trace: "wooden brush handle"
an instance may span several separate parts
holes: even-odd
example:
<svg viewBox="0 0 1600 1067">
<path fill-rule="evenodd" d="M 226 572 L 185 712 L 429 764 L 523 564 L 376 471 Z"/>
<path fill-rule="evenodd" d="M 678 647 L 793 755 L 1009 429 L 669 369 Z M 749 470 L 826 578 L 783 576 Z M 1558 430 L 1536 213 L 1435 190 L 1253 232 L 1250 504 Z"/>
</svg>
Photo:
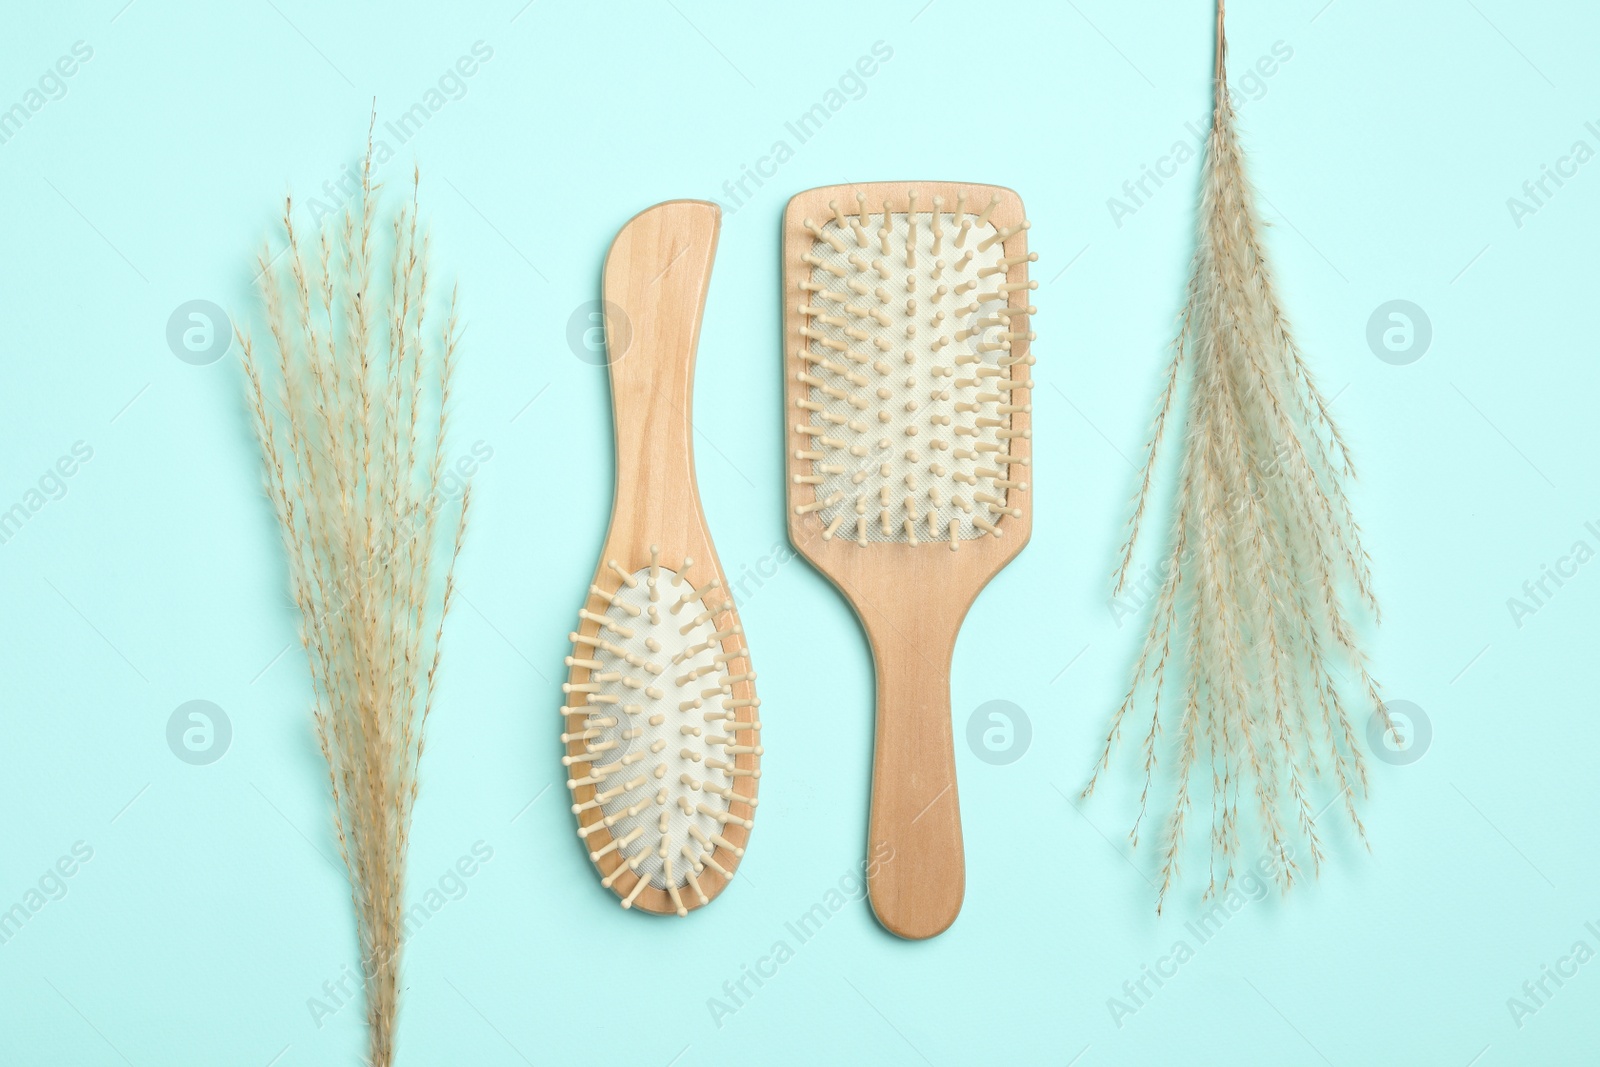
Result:
<svg viewBox="0 0 1600 1067">
<path fill-rule="evenodd" d="M 907 939 L 929 938 L 948 928 L 960 911 L 964 894 L 964 851 L 955 773 L 950 696 L 950 663 L 960 619 L 924 600 L 901 600 L 910 609 L 892 615 L 863 613 L 873 648 L 877 677 L 877 712 L 869 838 L 869 897 L 880 923 L 893 933 Z"/>
<path fill-rule="evenodd" d="M 696 346 L 720 228 L 720 208 L 709 202 L 680 200 L 661 203 L 638 214 L 619 231 L 605 262 L 603 286 L 607 349 L 612 384 L 617 468 L 613 524 L 622 521 L 667 539 L 700 517 L 694 476 L 691 414 Z"/>
</svg>

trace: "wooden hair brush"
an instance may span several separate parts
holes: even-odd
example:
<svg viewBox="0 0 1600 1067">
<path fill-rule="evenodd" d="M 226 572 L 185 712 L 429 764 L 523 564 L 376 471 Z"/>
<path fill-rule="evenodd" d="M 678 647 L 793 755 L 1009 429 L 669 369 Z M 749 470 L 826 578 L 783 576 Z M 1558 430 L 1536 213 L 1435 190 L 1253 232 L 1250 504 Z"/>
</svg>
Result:
<svg viewBox="0 0 1600 1067">
<path fill-rule="evenodd" d="M 790 200 L 784 217 L 784 295 L 789 533 L 794 544 L 850 601 L 869 636 L 877 672 L 877 718 L 868 853 L 881 858 L 869 876 L 869 899 L 880 922 L 899 937 L 926 938 L 944 931 L 959 913 L 964 891 L 964 862 L 952 740 L 949 669 L 960 624 L 979 591 L 1028 541 L 1031 530 L 1029 364 L 1029 263 L 1022 203 L 1012 191 L 985 185 L 917 182 L 834 186 L 807 191 Z"/>
<path fill-rule="evenodd" d="M 613 242 L 604 267 L 604 321 L 614 409 L 617 474 L 611 524 L 576 632 L 561 712 L 573 811 L 589 856 L 625 908 L 682 916 L 713 899 L 733 876 L 752 826 L 761 751 L 754 681 L 743 634 L 708 534 L 695 483 L 690 412 L 697 340 L 720 224 L 720 209 L 712 203 L 683 200 L 659 204 L 630 219 Z"/>
</svg>

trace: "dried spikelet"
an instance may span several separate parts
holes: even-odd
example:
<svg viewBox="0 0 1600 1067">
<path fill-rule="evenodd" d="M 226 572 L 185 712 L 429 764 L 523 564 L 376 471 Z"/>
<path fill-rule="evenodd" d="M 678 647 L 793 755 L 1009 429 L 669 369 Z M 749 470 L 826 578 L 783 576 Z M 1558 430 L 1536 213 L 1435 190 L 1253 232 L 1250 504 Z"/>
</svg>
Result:
<svg viewBox="0 0 1600 1067">
<path fill-rule="evenodd" d="M 1353 796 L 1368 789 L 1367 773 L 1343 689 L 1357 689 L 1359 705 L 1386 714 L 1349 620 L 1349 592 L 1377 617 L 1368 564 L 1344 486 L 1355 477 L 1349 453 L 1281 312 L 1263 245 L 1252 191 L 1247 181 L 1226 79 L 1223 4 L 1218 2 L 1214 114 L 1203 177 L 1199 235 L 1188 292 L 1115 582 L 1119 594 L 1126 584 L 1151 489 L 1154 466 L 1181 384 L 1189 387 L 1178 496 L 1162 579 L 1143 647 L 1084 794 L 1090 796 L 1130 711 L 1148 694 L 1150 716 L 1142 747 L 1145 781 L 1131 838 L 1137 844 L 1161 753 L 1174 758 L 1176 797 L 1164 830 L 1158 912 L 1179 871 L 1193 776 L 1210 769 L 1212 799 L 1209 896 L 1228 890 L 1240 855 L 1240 793 L 1253 792 L 1267 859 L 1285 891 L 1300 871 L 1295 844 L 1304 843 L 1315 874 L 1325 856 L 1312 795 L 1314 783 L 1329 778 L 1359 837 L 1366 839 Z M 1163 714 L 1162 698 L 1177 693 L 1180 709 Z"/>
<path fill-rule="evenodd" d="M 441 488 L 451 383 L 460 340 L 453 293 L 444 323 L 429 315 L 428 238 L 418 227 L 416 193 L 393 217 L 386 240 L 379 229 L 370 132 L 359 204 L 346 210 L 336 233 L 323 232 L 309 248 L 295 228 L 290 201 L 284 204 L 285 266 L 277 269 L 263 252 L 258 276 L 275 358 L 259 353 L 247 333 L 239 331 L 251 413 L 266 463 L 266 490 L 277 511 L 287 552 L 292 595 L 302 614 L 301 639 L 310 664 L 316 733 L 328 767 L 338 845 L 349 874 L 357 920 L 370 1038 L 368 1062 L 378 1067 L 392 1063 L 403 930 L 404 871 L 427 721 L 435 700 L 443 623 L 454 595 L 454 567 L 465 531 L 469 488 L 456 507 Z"/>
</svg>

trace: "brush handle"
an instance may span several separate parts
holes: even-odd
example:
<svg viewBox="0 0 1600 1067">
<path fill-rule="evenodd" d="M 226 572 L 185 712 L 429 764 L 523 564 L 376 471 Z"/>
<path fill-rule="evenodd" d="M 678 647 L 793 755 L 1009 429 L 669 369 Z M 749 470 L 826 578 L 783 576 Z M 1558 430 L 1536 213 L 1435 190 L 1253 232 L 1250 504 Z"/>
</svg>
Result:
<svg viewBox="0 0 1600 1067">
<path fill-rule="evenodd" d="M 869 898 L 882 926 L 908 940 L 932 937 L 949 927 L 959 913 L 964 895 L 964 852 L 954 761 L 950 695 L 950 665 L 960 618 L 923 598 L 898 601 L 911 609 L 891 613 L 861 612 L 874 653 L 877 678 L 877 711 L 869 838 Z"/>
<path fill-rule="evenodd" d="M 613 521 L 667 540 L 702 523 L 694 471 L 691 413 L 697 341 L 720 228 L 720 207 L 706 201 L 680 200 L 661 203 L 636 215 L 619 232 L 605 261 L 603 286 L 607 352 L 612 388 L 617 468 Z"/>
</svg>

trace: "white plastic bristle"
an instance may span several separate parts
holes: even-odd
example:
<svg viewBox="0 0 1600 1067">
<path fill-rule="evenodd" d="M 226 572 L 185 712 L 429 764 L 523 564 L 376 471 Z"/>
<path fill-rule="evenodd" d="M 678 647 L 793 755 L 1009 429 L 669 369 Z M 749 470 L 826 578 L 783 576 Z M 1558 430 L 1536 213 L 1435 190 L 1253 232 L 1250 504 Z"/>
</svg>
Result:
<svg viewBox="0 0 1600 1067">
<path fill-rule="evenodd" d="M 705 862 L 712 866 L 727 877 L 732 877 L 727 871 L 715 864 L 712 855 L 716 847 L 722 847 L 737 857 L 742 857 L 745 849 L 734 844 L 719 833 L 707 833 L 696 826 L 692 826 L 690 832 L 706 849 Z"/>
<path fill-rule="evenodd" d="M 907 232 L 905 245 L 906 249 L 905 265 L 908 269 L 913 269 L 916 264 L 915 252 L 916 244 L 917 213 L 916 206 L 917 197 L 915 189 L 908 191 Z"/>
<path fill-rule="evenodd" d="M 635 632 L 630 629 L 622 626 L 603 615 L 590 612 L 586 609 L 580 609 L 579 614 L 581 619 L 598 623 L 603 630 L 607 630 L 626 638 L 632 638 Z"/>
<path fill-rule="evenodd" d="M 623 836 L 612 840 L 598 849 L 590 852 L 590 861 L 597 861 L 614 851 L 618 851 L 627 847 L 645 833 L 644 827 L 637 827 Z"/>
<path fill-rule="evenodd" d="M 671 609 L 672 614 L 677 614 L 682 607 L 696 600 L 702 600 L 707 592 L 721 588 L 721 582 L 718 578 L 713 580 L 698 588 L 691 587 L 689 591 L 683 594 Z"/>
<path fill-rule="evenodd" d="M 619 604 L 617 597 L 614 593 L 610 593 L 594 585 L 590 585 L 591 594 L 605 601 L 608 605 L 617 606 L 627 615 L 637 617 L 640 613 L 640 609 L 628 604 Z"/>
<path fill-rule="evenodd" d="M 715 786 L 708 782 L 704 782 L 700 784 L 705 794 L 719 797 L 732 803 L 742 803 L 753 809 L 758 806 L 757 798 L 744 796 L 727 787 L 721 787 Z"/>
<path fill-rule="evenodd" d="M 630 909 L 638 897 L 648 885 L 650 881 L 641 874 L 629 894 L 621 900 L 621 906 L 626 909 Z"/>
<path fill-rule="evenodd" d="M 708 609 L 702 612 L 691 621 L 683 626 L 679 628 L 680 635 L 686 635 L 691 631 L 700 625 L 711 620 L 716 615 L 720 613 L 721 609 Z"/>
<path fill-rule="evenodd" d="M 980 241 L 977 247 L 977 251 L 982 252 L 992 245 L 1000 244 L 1016 234 L 1030 228 L 1030 224 L 1026 220 L 1014 226 L 1001 229 Z"/>
<path fill-rule="evenodd" d="M 631 864 L 626 861 L 622 862 L 612 873 L 606 876 L 601 879 L 601 884 L 609 889 L 625 871 L 634 871 L 638 861 L 636 860 Z"/>
<path fill-rule="evenodd" d="M 836 251 L 843 251 L 846 247 L 844 243 L 836 234 L 826 231 L 809 219 L 805 219 L 803 224 L 813 237 L 826 242 Z"/>
<path fill-rule="evenodd" d="M 715 819 L 723 825 L 730 823 L 748 829 L 753 826 L 752 821 L 735 816 L 726 810 L 718 811 L 702 803 L 696 806 L 695 810 L 699 813 Z"/>
<path fill-rule="evenodd" d="M 687 916 L 687 909 L 684 904 L 675 878 L 671 856 L 666 853 L 668 837 L 663 833 L 661 845 L 663 858 L 665 879 L 670 897 L 675 913 L 681 917 Z"/>
<path fill-rule="evenodd" d="M 975 226 L 980 229 L 987 224 L 989 218 L 993 211 L 998 207 L 1001 202 L 1001 198 L 999 194 L 995 192 L 992 196 L 990 201 L 976 220 Z"/>
<path fill-rule="evenodd" d="M 697 876 L 697 864 L 693 853 L 686 844 L 682 850 L 682 855 L 689 860 L 689 864 L 684 873 L 687 883 L 695 893 L 700 905 L 707 904 L 709 900 L 700 885 Z"/>
<path fill-rule="evenodd" d="M 839 278 L 845 278 L 850 273 L 846 265 L 834 264 L 812 254 L 807 254 L 801 258 L 807 264 L 817 268 L 825 270 Z"/>
<path fill-rule="evenodd" d="M 1020 518 L 1020 509 L 1006 507 L 1004 500 L 988 493 L 979 492 L 974 494 L 975 500 L 989 505 L 991 512 L 1007 514 Z"/>
<path fill-rule="evenodd" d="M 722 867 L 714 858 L 714 846 L 707 842 L 702 842 L 706 850 L 699 858 L 702 864 L 716 871 L 726 879 L 731 880 L 733 876 L 732 872 Z"/>
</svg>

